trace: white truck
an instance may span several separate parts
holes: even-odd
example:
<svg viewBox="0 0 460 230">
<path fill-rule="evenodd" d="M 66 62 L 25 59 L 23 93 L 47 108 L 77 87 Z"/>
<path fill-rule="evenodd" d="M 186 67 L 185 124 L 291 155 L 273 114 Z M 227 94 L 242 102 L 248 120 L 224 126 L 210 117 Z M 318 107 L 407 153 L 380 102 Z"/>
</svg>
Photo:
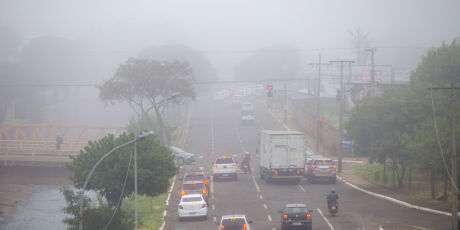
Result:
<svg viewBox="0 0 460 230">
<path fill-rule="evenodd" d="M 305 157 L 304 153 L 305 149 L 304 144 L 304 137 L 303 133 L 295 131 L 282 131 L 262 130 L 260 134 L 259 145 L 258 151 L 260 155 L 260 177 L 268 182 L 270 182 L 275 179 L 291 179 L 299 182 L 303 176 L 305 168 Z"/>
</svg>

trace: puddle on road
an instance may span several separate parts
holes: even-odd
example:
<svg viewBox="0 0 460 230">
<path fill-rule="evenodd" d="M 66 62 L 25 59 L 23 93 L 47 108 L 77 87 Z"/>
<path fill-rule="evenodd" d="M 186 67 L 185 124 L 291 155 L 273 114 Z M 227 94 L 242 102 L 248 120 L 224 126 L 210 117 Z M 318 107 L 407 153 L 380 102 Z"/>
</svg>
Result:
<svg viewBox="0 0 460 230">
<path fill-rule="evenodd" d="M 67 216 L 60 211 L 65 205 L 65 201 L 63 196 L 59 191 L 59 186 L 52 185 L 40 185 L 35 187 L 32 196 L 27 200 L 18 205 L 13 213 L 6 226 L 0 227 L 0 229 L 9 230 L 14 230 L 18 229 L 27 230 L 37 230 L 41 229 L 54 230 L 59 230 L 66 229 L 66 225 L 61 221 Z"/>
</svg>

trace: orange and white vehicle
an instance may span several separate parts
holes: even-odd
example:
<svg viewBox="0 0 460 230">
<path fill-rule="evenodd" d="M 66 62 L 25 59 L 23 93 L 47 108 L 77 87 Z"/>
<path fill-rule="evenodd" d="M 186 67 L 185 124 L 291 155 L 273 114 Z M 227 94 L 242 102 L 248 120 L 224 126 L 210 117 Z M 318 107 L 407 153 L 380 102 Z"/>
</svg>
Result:
<svg viewBox="0 0 460 230">
<path fill-rule="evenodd" d="M 224 156 L 219 158 L 218 158 L 214 161 L 213 166 L 212 172 L 213 176 L 214 179 L 221 178 L 230 178 L 236 180 L 238 179 L 237 172 L 237 165 L 233 158 Z"/>
<path fill-rule="evenodd" d="M 196 194 L 201 194 L 203 198 L 207 203 L 208 201 L 209 193 L 206 186 L 203 182 L 198 182 L 192 181 L 190 182 L 184 182 L 180 191 L 180 193 L 181 197 L 185 195 Z"/>
</svg>

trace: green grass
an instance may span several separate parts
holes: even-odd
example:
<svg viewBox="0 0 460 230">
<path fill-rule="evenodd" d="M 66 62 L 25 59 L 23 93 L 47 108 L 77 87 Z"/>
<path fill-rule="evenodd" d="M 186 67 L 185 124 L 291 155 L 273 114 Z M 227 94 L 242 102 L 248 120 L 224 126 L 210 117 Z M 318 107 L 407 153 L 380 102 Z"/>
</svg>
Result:
<svg viewBox="0 0 460 230">
<path fill-rule="evenodd" d="M 409 185 L 409 171 L 406 172 L 404 180 L 404 185 L 403 189 L 398 189 L 402 193 L 419 200 L 423 200 L 433 204 L 444 206 L 450 206 L 450 200 L 448 197 L 447 201 L 440 200 L 436 200 L 432 199 L 431 194 L 431 190 L 429 182 L 429 175 L 425 173 L 418 170 L 413 170 L 412 175 L 412 185 L 410 190 Z M 363 179 L 371 183 L 389 188 L 397 189 L 398 184 L 396 174 L 394 186 L 392 180 L 393 176 L 392 167 L 391 165 L 387 165 L 386 175 L 388 180 L 385 183 L 383 180 L 383 165 L 377 165 L 361 168 L 354 169 L 354 173 Z M 442 194 L 443 186 L 442 180 L 436 180 L 438 181 L 436 186 L 438 195 L 438 197 Z"/>
<path fill-rule="evenodd" d="M 150 204 L 150 197 L 143 195 L 138 196 L 138 208 L 139 228 L 140 230 L 155 229 L 159 229 L 162 223 L 163 219 L 163 214 L 165 207 L 165 201 L 167 197 L 166 193 L 152 198 L 152 204 Z M 134 197 L 131 197 L 124 200 L 122 207 L 121 208 L 134 214 Z"/>
</svg>

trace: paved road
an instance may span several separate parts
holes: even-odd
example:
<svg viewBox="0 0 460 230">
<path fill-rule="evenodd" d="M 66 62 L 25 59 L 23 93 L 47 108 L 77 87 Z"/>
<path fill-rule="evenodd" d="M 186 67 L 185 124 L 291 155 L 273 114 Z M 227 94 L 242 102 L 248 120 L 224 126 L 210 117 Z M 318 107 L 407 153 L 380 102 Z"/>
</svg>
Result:
<svg viewBox="0 0 460 230">
<path fill-rule="evenodd" d="M 258 156 L 254 156 L 252 162 L 253 174 L 239 174 L 239 181 L 213 181 L 209 209 L 209 220 L 202 220 L 178 222 L 177 215 L 178 186 L 181 182 L 181 176 L 177 176 L 175 188 L 171 197 L 167 215 L 165 229 L 178 230 L 207 229 L 216 229 L 214 218 L 219 219 L 219 216 L 227 214 L 246 214 L 253 223 L 250 229 L 280 229 L 280 216 L 277 212 L 287 203 L 306 203 L 310 209 L 314 210 L 313 217 L 313 229 L 324 230 L 331 229 L 326 219 L 330 222 L 334 229 L 341 230 L 364 229 L 378 229 L 379 224 L 388 223 L 402 223 L 435 229 L 449 229 L 449 222 L 450 218 L 409 209 L 373 197 L 354 190 L 339 182 L 335 185 L 318 183 L 319 184 L 308 184 L 304 179 L 301 184 L 285 183 L 266 184 L 258 175 Z M 199 97 L 194 107 L 189 134 L 185 149 L 195 153 L 199 156 L 197 164 L 184 166 L 180 172 L 195 168 L 202 168 L 210 175 L 213 160 L 218 156 L 240 154 L 245 151 L 254 154 L 257 143 L 257 133 L 262 129 L 284 130 L 284 129 L 267 110 L 264 102 L 265 98 L 251 99 L 255 106 L 256 125 L 250 126 L 240 126 L 239 121 L 239 108 L 233 108 L 230 101 L 214 101 L 208 97 Z M 327 212 L 325 194 L 334 186 L 340 195 L 340 211 L 337 217 L 331 218 Z M 324 218 L 320 213 L 324 213 Z"/>
</svg>

